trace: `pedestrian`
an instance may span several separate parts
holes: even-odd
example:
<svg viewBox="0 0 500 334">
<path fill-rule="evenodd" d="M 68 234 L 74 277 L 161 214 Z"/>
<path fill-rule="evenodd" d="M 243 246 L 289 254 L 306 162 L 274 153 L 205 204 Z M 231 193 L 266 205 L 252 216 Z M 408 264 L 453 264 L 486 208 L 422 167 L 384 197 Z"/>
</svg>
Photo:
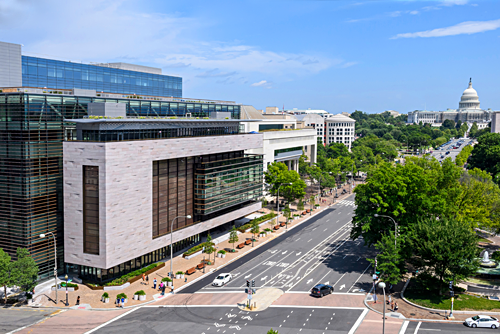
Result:
<svg viewBox="0 0 500 334">
<path fill-rule="evenodd" d="M 391 301 L 391 311 L 394 311 L 394 301 Z"/>
<path fill-rule="evenodd" d="M 164 295 L 165 293 L 165 286 L 163 286 L 159 289 L 161 290 L 161 295 Z"/>
<path fill-rule="evenodd" d="M 143 272 L 142 277 L 143 282 L 140 284 L 145 284 L 145 275 Z"/>
<path fill-rule="evenodd" d="M 387 305 L 391 304 L 392 302 L 392 298 L 390 294 L 389 297 L 387 301 Z"/>
<path fill-rule="evenodd" d="M 157 281 L 156 277 L 155 279 L 154 277 L 153 284 L 153 289 L 156 289 Z"/>
<path fill-rule="evenodd" d="M 146 278 L 146 284 L 149 285 L 149 275 L 147 275 Z"/>
<path fill-rule="evenodd" d="M 163 282 L 160 282 L 159 288 L 160 290 L 164 288 L 164 286 Z"/>
<path fill-rule="evenodd" d="M 185 277 L 185 283 L 187 283 L 187 277 Z"/>
<path fill-rule="evenodd" d="M 377 296 L 374 292 L 373 297 L 373 298 L 375 305 L 377 302 Z"/>
<path fill-rule="evenodd" d="M 121 302 L 121 307 L 123 308 L 125 303 L 125 299 L 122 295 Z"/>
<path fill-rule="evenodd" d="M 80 296 L 77 297 L 76 305 L 79 305 L 80 303 Z"/>
<path fill-rule="evenodd" d="M 398 311 L 398 307 L 397 300 L 394 304 L 394 312 Z"/>
</svg>

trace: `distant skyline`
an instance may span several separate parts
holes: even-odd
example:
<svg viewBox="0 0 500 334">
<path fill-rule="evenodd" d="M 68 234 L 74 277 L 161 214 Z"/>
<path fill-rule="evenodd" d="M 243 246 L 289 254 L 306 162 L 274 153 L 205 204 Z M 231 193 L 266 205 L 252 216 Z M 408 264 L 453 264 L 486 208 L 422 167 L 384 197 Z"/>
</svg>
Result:
<svg viewBox="0 0 500 334">
<path fill-rule="evenodd" d="M 94 62 L 125 62 L 163 68 L 163 73 L 183 76 L 183 97 L 230 100 L 264 109 L 269 106 L 304 109 L 323 109 L 333 113 L 361 110 L 369 113 L 395 110 L 404 113 L 417 109 L 440 110 L 457 107 L 462 93 L 471 77 L 483 109 L 500 110 L 500 96 L 498 90 L 500 43 L 500 0 L 438 0 L 430 1 L 408 0 L 376 1 L 364 0 L 271 0 L 263 1 L 249 0 L 229 1 L 99 0 L 74 1 L 52 0 L 0 0 L 0 41 L 23 44 L 23 53 L 75 61 Z"/>
</svg>

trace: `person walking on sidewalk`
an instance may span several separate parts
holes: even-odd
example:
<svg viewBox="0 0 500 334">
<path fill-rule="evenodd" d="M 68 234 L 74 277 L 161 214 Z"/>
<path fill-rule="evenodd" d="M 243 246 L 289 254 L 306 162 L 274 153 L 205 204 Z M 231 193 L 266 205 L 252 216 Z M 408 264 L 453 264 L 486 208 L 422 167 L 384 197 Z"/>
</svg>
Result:
<svg viewBox="0 0 500 334">
<path fill-rule="evenodd" d="M 145 284 L 145 275 L 143 272 L 142 277 L 142 281 L 144 281 L 140 284 Z"/>
<path fill-rule="evenodd" d="M 156 277 L 155 279 L 154 277 L 153 284 L 153 289 L 156 289 L 157 281 Z"/>
<path fill-rule="evenodd" d="M 391 311 L 394 311 L 394 301 L 391 301 Z"/>
<path fill-rule="evenodd" d="M 125 299 L 123 296 L 121 299 L 121 308 L 123 308 L 125 303 Z"/>
<path fill-rule="evenodd" d="M 397 300 L 394 304 L 394 312 L 397 312 L 399 308 L 397 302 Z"/>
<path fill-rule="evenodd" d="M 147 275 L 146 278 L 146 284 L 149 285 L 149 275 Z"/>
<path fill-rule="evenodd" d="M 76 305 L 80 305 L 80 296 L 78 296 L 76 301 Z"/>
</svg>

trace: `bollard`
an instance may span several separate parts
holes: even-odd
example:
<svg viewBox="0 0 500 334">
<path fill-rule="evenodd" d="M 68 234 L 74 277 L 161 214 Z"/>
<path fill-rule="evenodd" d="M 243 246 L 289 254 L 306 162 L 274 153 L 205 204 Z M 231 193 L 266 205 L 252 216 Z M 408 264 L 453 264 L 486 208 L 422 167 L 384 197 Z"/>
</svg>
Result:
<svg viewBox="0 0 500 334">
<path fill-rule="evenodd" d="M 256 302 L 254 302 L 254 307 L 256 310 L 257 307 Z"/>
</svg>

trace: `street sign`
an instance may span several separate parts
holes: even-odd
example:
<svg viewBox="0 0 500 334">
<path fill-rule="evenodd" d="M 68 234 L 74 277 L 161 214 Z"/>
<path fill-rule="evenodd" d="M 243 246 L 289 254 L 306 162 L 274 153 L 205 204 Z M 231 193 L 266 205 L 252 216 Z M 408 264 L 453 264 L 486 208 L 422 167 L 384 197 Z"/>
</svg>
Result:
<svg viewBox="0 0 500 334">
<path fill-rule="evenodd" d="M 373 280 L 377 280 L 378 278 L 379 277 L 375 274 L 373 274 L 372 278 L 373 276 Z"/>
<path fill-rule="evenodd" d="M 252 298 L 252 294 L 248 294 L 248 299 L 251 300 Z"/>
<path fill-rule="evenodd" d="M 68 283 L 72 282 L 72 279 L 70 279 L 67 281 Z"/>
</svg>

